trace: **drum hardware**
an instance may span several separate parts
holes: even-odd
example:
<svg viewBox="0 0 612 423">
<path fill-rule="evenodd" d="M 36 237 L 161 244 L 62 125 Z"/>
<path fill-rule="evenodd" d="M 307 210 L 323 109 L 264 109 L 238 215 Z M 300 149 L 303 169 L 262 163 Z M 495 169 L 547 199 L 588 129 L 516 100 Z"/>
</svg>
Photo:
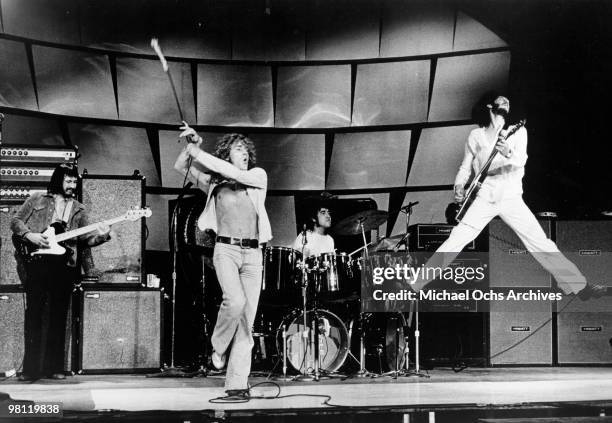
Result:
<svg viewBox="0 0 612 423">
<path fill-rule="evenodd" d="M 408 326 L 410 326 L 412 322 L 413 311 L 414 311 L 415 321 L 415 367 L 414 371 L 410 371 L 408 354 L 409 350 L 409 340 L 406 336 L 404 351 L 404 368 L 400 369 L 398 362 L 398 352 L 396 349 L 396 364 L 395 371 L 390 374 L 395 380 L 399 376 L 408 376 L 429 377 L 429 375 L 420 372 L 420 340 L 419 317 L 419 300 L 417 297 L 414 302 L 411 302 L 410 307 Z M 408 242 L 409 233 L 410 219 L 413 212 L 413 207 L 417 205 L 420 201 L 410 202 L 399 210 L 406 214 L 406 230 L 405 234 L 395 247 L 393 251 L 397 251 L 402 244 L 408 247 L 407 240 Z M 397 336 L 399 336 L 399 327 L 397 327 Z M 396 339 L 397 345 L 399 345 L 399 339 L 397 338 Z"/>
<path fill-rule="evenodd" d="M 408 250 L 408 244 L 409 232 L 408 230 L 411 216 L 413 212 L 413 207 L 420 203 L 417 201 L 415 202 L 410 202 L 405 206 L 400 209 L 400 212 L 404 213 L 406 217 L 406 231 L 404 235 L 398 242 L 393 249 L 393 251 L 399 251 L 400 246 L 404 245 Z"/>
<path fill-rule="evenodd" d="M 314 327 L 313 325 L 312 337 L 309 329 L 307 311 L 307 305 L 308 279 L 307 275 L 308 269 L 305 259 L 298 266 L 301 272 L 302 303 L 303 321 L 303 332 L 301 332 L 300 343 L 300 349 L 303 351 L 304 363 L 296 368 L 299 372 L 301 368 L 302 373 L 294 377 L 292 380 L 299 380 L 310 381 L 312 380 L 319 381 L 318 364 L 319 357 L 317 349 L 313 349 L 314 343 Z M 314 352 L 315 367 L 314 375 L 309 374 L 306 359 L 310 346 L 310 351 Z M 306 226 L 304 223 L 302 234 L 302 246 L 301 253 L 303 258 L 306 244 L 307 244 Z M 287 338 L 283 338 L 283 343 L 287 342 Z M 299 331 L 299 324 L 298 326 L 298 333 Z"/>
<path fill-rule="evenodd" d="M 368 260 L 369 256 L 367 248 L 369 244 L 366 238 L 365 232 L 377 228 L 388 219 L 388 214 L 386 211 L 376 210 L 367 210 L 345 218 L 333 228 L 334 232 L 341 235 L 356 235 L 361 233 L 364 246 L 359 249 L 363 250 L 364 260 Z M 376 376 L 365 368 L 365 336 L 364 313 L 359 312 L 360 342 L 359 346 L 360 352 L 360 356 L 359 360 L 360 368 L 352 377 L 364 378 Z M 358 250 L 350 254 L 355 254 Z"/>
<path fill-rule="evenodd" d="M 407 324 L 403 313 L 398 313 L 397 323 L 394 329 L 393 360 L 394 366 L 388 366 L 393 368 L 389 371 L 380 375 L 382 376 L 388 376 L 396 380 L 400 376 L 410 376 L 414 374 L 410 371 L 409 354 L 410 339 L 406 330 L 411 325 L 414 303 L 411 303 L 411 307 L 410 316 Z M 387 338 L 389 334 L 389 327 L 387 327 Z"/>
</svg>

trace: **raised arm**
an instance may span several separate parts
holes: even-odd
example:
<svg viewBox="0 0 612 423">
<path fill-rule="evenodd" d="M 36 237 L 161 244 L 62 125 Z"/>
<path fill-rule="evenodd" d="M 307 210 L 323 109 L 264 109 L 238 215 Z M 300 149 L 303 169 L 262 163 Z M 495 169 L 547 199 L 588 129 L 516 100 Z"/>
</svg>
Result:
<svg viewBox="0 0 612 423">
<path fill-rule="evenodd" d="M 189 168 L 188 180 L 192 182 L 198 188 L 207 193 L 210 183 L 210 174 L 205 173 L 203 169 L 195 163 L 189 166 L 189 153 L 187 152 L 187 148 L 184 148 L 179 155 L 176 160 L 174 167 L 181 175 L 185 176 Z"/>
<path fill-rule="evenodd" d="M 267 174 L 262 168 L 255 168 L 248 170 L 242 170 L 228 162 L 203 151 L 199 148 L 202 142 L 202 138 L 193 129 L 184 122 L 184 126 L 182 127 L 183 131 L 179 137 L 186 137 L 196 142 L 190 142 L 186 148 L 186 153 L 194 159 L 194 162 L 202 166 L 209 171 L 217 173 L 228 179 L 233 180 L 247 186 L 264 189 L 267 189 Z"/>
<path fill-rule="evenodd" d="M 228 162 L 220 159 L 199 149 L 194 143 L 187 146 L 187 151 L 195 161 L 211 171 L 219 174 L 227 178 L 238 182 L 244 185 L 263 189 L 267 189 L 267 173 L 261 168 L 255 168 L 248 170 L 242 170 Z"/>
</svg>

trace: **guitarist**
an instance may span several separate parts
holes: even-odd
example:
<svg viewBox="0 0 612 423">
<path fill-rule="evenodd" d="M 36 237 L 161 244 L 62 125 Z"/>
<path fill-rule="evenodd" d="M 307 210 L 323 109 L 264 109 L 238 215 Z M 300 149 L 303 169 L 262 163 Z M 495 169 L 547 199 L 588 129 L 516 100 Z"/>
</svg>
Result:
<svg viewBox="0 0 612 423">
<path fill-rule="evenodd" d="M 587 284 L 586 280 L 577 267 L 562 254 L 552 240 L 548 239 L 534 215 L 523 201 L 522 195 L 523 191 L 522 180 L 527 159 L 527 131 L 523 126 L 510 136 L 506 137 L 509 132 L 503 129 L 510 110 L 510 103 L 507 97 L 491 93 L 485 96 L 474 109 L 479 127 L 471 131 L 465 146 L 464 156 L 455 180 L 454 189 L 456 203 L 463 203 L 465 192 L 464 187 L 473 172 L 477 175 L 495 148 L 498 153 L 493 160 L 481 188 L 462 219 L 452 231 L 448 239 L 436 251 L 443 254 L 435 254 L 425 266 L 444 268 L 454 260 L 467 244 L 477 237 L 482 230 L 494 217 L 498 216 L 515 231 L 527 249 L 545 269 L 553 275 L 560 289 L 566 294 L 576 293 L 583 300 L 604 295 L 606 290 L 604 286 Z M 415 291 L 422 289 L 430 280 L 420 279 L 412 286 Z"/>
<path fill-rule="evenodd" d="M 100 224 L 97 231 L 65 242 L 66 254 L 59 256 L 47 255 L 34 258 L 24 256 L 16 252 L 17 266 L 25 271 L 20 273 L 26 296 L 25 322 L 24 327 L 25 350 L 23 370 L 19 380 L 28 381 L 46 377 L 63 380 L 65 332 L 67 315 L 72 288 L 78 277 L 76 265 L 77 245 L 96 246 L 110 239 L 110 227 Z M 46 194 L 35 194 L 26 200 L 11 222 L 11 229 L 17 242 L 22 242 L 32 248 L 46 248 L 50 246 L 46 236 L 41 233 L 51 225 L 58 223 L 66 230 L 76 229 L 88 225 L 87 215 L 83 205 L 74 199 L 79 176 L 76 166 L 69 164 L 60 164 L 55 169 L 51 177 Z"/>
</svg>

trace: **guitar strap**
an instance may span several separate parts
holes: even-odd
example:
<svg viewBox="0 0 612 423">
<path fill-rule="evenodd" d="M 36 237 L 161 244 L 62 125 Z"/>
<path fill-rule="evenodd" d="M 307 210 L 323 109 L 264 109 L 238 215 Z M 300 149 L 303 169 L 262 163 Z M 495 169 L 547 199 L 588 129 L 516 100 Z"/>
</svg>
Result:
<svg viewBox="0 0 612 423">
<path fill-rule="evenodd" d="M 73 200 L 71 199 L 69 200 L 68 200 L 64 209 L 61 219 L 63 222 L 68 223 L 68 222 L 71 212 L 73 205 Z"/>
</svg>

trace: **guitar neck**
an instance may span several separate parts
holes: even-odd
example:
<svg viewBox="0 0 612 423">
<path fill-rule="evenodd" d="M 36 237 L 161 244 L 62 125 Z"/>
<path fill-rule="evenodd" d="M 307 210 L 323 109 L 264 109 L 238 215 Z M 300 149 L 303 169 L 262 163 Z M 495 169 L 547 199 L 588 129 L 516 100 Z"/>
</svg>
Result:
<svg viewBox="0 0 612 423">
<path fill-rule="evenodd" d="M 487 174 L 492 162 L 499 152 L 495 147 L 494 147 L 489 157 L 480 170 L 478 175 L 473 179 L 482 183 L 486 177 Z M 518 124 L 513 127 L 503 138 L 505 140 L 517 132 L 520 128 L 524 126 L 526 122 L 525 120 L 521 120 Z"/>
<path fill-rule="evenodd" d="M 56 242 L 61 242 L 73 238 L 95 231 L 100 224 L 104 224 L 110 226 L 127 219 L 125 216 L 121 216 L 106 220 L 73 230 L 62 233 L 56 236 Z"/>
<path fill-rule="evenodd" d="M 494 148 L 486 162 L 483 165 L 479 172 L 479 173 L 475 179 L 481 182 L 485 179 L 492 162 L 499 152 L 496 148 Z"/>
</svg>

